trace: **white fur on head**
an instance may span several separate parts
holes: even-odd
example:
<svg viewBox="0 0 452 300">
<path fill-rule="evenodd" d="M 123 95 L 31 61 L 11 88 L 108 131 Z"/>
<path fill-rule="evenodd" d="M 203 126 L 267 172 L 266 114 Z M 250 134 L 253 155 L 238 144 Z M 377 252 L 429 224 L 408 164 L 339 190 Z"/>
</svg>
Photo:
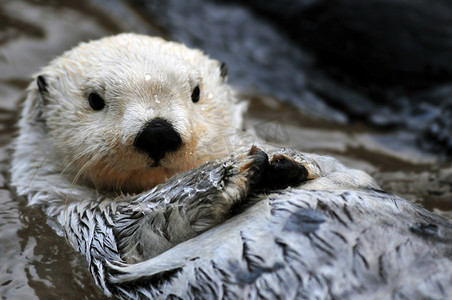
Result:
<svg viewBox="0 0 452 300">
<path fill-rule="evenodd" d="M 157 38 L 133 34 L 122 34 L 87 43 L 83 43 L 54 60 L 38 74 L 30 85 L 19 125 L 20 130 L 13 159 L 12 182 L 17 186 L 19 194 L 28 194 L 33 191 L 41 191 L 48 187 L 40 180 L 51 179 L 53 185 L 71 185 L 64 188 L 70 189 L 76 181 L 102 190 L 141 191 L 150 188 L 177 172 L 191 168 L 205 161 L 217 158 L 209 148 L 213 145 L 224 148 L 228 138 L 243 126 L 243 114 L 247 106 L 237 101 L 234 94 L 221 75 L 220 64 L 204 55 L 201 51 L 187 48 L 183 45 Z M 153 162 L 147 155 L 136 150 L 133 146 L 133 141 L 146 123 L 157 117 L 167 120 L 181 136 L 183 145 L 179 150 L 167 154 L 160 162 L 160 167 L 150 168 Z M 105 100 L 105 108 L 98 111 L 91 109 L 88 99 L 89 93 L 96 93 Z M 39 92 L 36 79 L 39 74 L 45 78 L 46 90 Z M 192 103 L 191 94 L 197 85 L 200 89 L 200 101 Z"/>
</svg>

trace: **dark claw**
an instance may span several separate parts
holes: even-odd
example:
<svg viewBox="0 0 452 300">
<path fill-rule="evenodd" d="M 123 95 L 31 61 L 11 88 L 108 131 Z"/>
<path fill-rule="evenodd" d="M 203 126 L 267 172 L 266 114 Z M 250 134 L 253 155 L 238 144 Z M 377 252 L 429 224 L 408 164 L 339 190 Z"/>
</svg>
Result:
<svg viewBox="0 0 452 300">
<path fill-rule="evenodd" d="M 262 175 L 261 179 L 257 187 L 261 189 L 283 189 L 289 186 L 295 186 L 299 185 L 308 179 L 308 172 L 306 168 L 301 164 L 295 161 L 284 155 L 274 155 L 268 166 Z"/>
<path fill-rule="evenodd" d="M 253 175 L 249 180 L 249 185 L 252 189 L 259 185 L 262 180 L 262 177 L 268 168 L 269 164 L 267 154 L 263 151 L 255 146 L 253 146 L 248 153 L 248 156 L 253 156 L 253 161 L 241 167 L 241 171 L 243 172 L 245 171 L 254 173 Z"/>
</svg>

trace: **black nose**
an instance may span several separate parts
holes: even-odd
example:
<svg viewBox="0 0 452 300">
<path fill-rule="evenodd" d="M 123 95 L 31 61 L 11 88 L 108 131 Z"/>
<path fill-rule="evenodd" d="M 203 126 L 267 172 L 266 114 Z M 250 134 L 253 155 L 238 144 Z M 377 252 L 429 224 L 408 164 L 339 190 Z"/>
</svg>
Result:
<svg viewBox="0 0 452 300">
<path fill-rule="evenodd" d="M 167 153 L 175 151 L 182 145 L 182 140 L 180 135 L 168 121 L 160 118 L 156 118 L 146 124 L 142 130 L 137 136 L 134 141 L 134 146 L 138 149 L 148 154 L 154 161 L 156 165 Z"/>
</svg>

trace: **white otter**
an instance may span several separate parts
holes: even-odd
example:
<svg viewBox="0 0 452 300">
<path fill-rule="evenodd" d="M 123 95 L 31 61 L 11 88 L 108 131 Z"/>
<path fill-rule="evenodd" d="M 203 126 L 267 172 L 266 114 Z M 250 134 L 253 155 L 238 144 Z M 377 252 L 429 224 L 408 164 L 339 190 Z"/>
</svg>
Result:
<svg viewBox="0 0 452 300">
<path fill-rule="evenodd" d="M 19 195 L 26 195 L 30 204 L 44 204 L 50 216 L 60 212 L 66 204 L 86 199 L 111 199 L 124 194 L 145 192 L 175 174 L 195 167 L 204 162 L 226 157 L 232 152 L 246 153 L 256 141 L 242 130 L 246 102 L 240 102 L 232 89 L 226 82 L 226 70 L 224 65 L 195 49 L 190 49 L 179 43 L 165 41 L 161 38 L 135 34 L 121 34 L 87 43 L 83 43 L 55 59 L 38 73 L 30 84 L 19 124 L 20 129 L 12 159 L 12 185 L 16 187 Z M 309 178 L 322 177 L 306 186 L 318 189 L 337 187 L 357 187 L 374 185 L 373 180 L 364 172 L 347 169 L 334 159 L 301 153 L 298 160 L 307 170 Z"/>
<path fill-rule="evenodd" d="M 291 263 L 276 260 L 295 252 L 280 250 L 294 242 L 294 249 L 307 249 L 307 253 L 322 253 L 303 243 L 303 229 L 315 230 L 333 211 L 331 225 L 333 229 L 338 225 L 334 216 L 342 215 L 341 220 L 353 219 L 346 210 L 334 211 L 350 198 L 351 203 L 361 196 L 371 200 L 356 202 L 356 217 L 368 209 L 370 217 L 385 209 L 378 187 L 366 173 L 345 168 L 334 159 L 287 150 L 279 152 L 269 161 L 265 153 L 252 146 L 252 142 L 240 130 L 246 105 L 237 100 L 232 89 L 226 84 L 221 64 L 198 51 L 162 39 L 132 34 L 123 34 L 80 45 L 57 58 L 36 75 L 29 88 L 19 124 L 20 129 L 13 153 L 11 179 L 19 194 L 27 197 L 30 204 L 43 204 L 49 216 L 55 216 L 71 244 L 85 256 L 96 281 L 106 294 L 127 298 L 178 294 L 182 298 L 196 298 L 199 289 L 190 289 L 185 283 L 199 281 L 197 268 L 215 274 L 200 280 L 211 284 L 219 274 L 245 279 L 245 285 L 224 281 L 225 292 L 232 287 L 237 289 L 237 295 L 249 295 L 247 289 L 265 286 L 254 282 L 254 276 L 268 273 L 284 279 L 274 271 L 290 269 Z M 217 226 L 231 216 L 233 208 L 250 201 L 260 202 L 227 224 Z M 258 188 L 270 190 L 296 185 L 304 183 L 299 189 L 280 190 L 269 196 Z M 280 241 L 287 240 L 268 250 L 269 241 Z M 328 212 L 320 216 L 312 212 L 316 207 Z M 249 249 L 264 251 L 259 256 L 253 256 Z M 175 282 L 168 276 L 182 272 Z M 184 248 L 183 243 L 190 239 L 192 247 Z M 257 240 L 254 246 L 248 240 L 247 236 Z M 300 261 L 306 258 L 295 254 L 294 259 Z M 240 260 L 248 265 L 242 271 Z M 301 286 L 294 283 L 290 288 L 297 289 Z M 292 238 L 287 231 L 299 234 Z"/>
<path fill-rule="evenodd" d="M 150 188 L 178 172 L 192 168 L 205 161 L 217 158 L 219 154 L 211 149 L 224 149 L 236 130 L 242 126 L 245 104 L 238 101 L 230 87 L 226 84 L 224 70 L 218 61 L 210 59 L 199 51 L 159 38 L 133 34 L 123 34 L 82 44 L 54 60 L 38 74 L 30 87 L 24 110 L 19 141 L 14 157 L 13 167 L 39 163 L 37 158 L 30 162 L 30 150 L 43 164 L 27 173 L 13 171 L 13 182 L 18 186 L 20 194 L 29 187 L 30 181 L 42 178 L 50 173 L 64 176 L 75 183 L 82 183 L 100 190 L 114 190 L 120 192 L 139 192 Z M 20 173 L 20 179 L 14 176 Z"/>
</svg>

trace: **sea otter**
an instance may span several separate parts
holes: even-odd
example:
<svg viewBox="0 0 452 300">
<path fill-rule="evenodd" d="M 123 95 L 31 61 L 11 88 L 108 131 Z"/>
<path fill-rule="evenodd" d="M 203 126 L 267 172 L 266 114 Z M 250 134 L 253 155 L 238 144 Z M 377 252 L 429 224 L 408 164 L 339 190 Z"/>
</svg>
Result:
<svg viewBox="0 0 452 300">
<path fill-rule="evenodd" d="M 95 280 L 106 294 L 124 298 L 370 298 L 446 298 L 452 295 L 451 223 L 398 197 L 382 192 L 371 177 L 363 172 L 346 168 L 333 158 L 272 147 L 260 142 L 241 130 L 246 104 L 237 100 L 232 89 L 226 84 L 226 67 L 196 50 L 162 39 L 133 34 L 122 34 L 79 45 L 56 59 L 38 73 L 30 85 L 19 124 L 19 135 L 14 145 L 11 180 L 19 195 L 27 197 L 29 204 L 40 204 L 51 218 L 55 218 L 71 245 L 85 256 Z"/>
</svg>

